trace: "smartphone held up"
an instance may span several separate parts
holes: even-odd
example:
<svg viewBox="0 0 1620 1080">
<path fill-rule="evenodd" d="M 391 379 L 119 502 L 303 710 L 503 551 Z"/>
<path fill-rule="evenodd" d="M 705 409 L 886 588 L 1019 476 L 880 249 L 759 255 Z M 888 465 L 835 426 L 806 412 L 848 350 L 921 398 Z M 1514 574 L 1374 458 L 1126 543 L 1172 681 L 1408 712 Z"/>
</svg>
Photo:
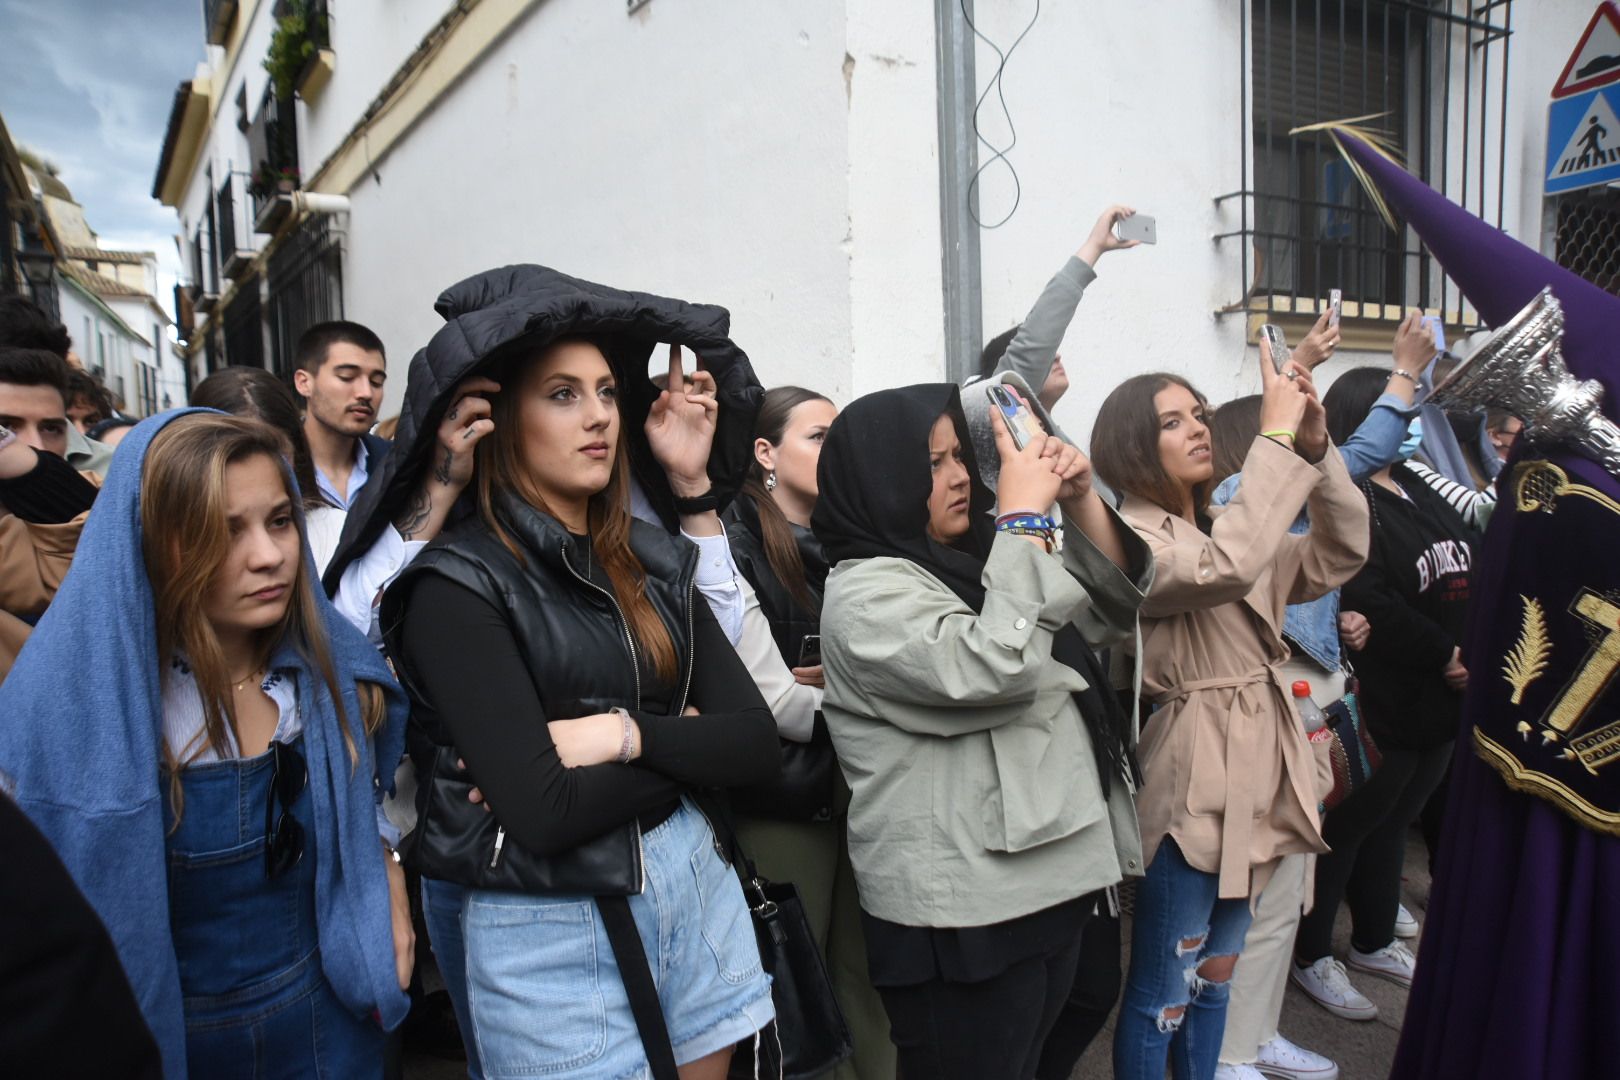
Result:
<svg viewBox="0 0 1620 1080">
<path fill-rule="evenodd" d="M 1129 216 L 1119 218 L 1115 223 L 1113 229 L 1116 238 L 1122 241 L 1137 241 L 1144 244 L 1156 244 L 1156 219 L 1148 215 L 1137 213 Z"/>
<path fill-rule="evenodd" d="M 1027 405 L 1002 383 L 993 383 L 985 389 L 992 404 L 1000 413 L 1017 449 L 1022 450 L 1035 438 L 1046 433 Z"/>
</svg>

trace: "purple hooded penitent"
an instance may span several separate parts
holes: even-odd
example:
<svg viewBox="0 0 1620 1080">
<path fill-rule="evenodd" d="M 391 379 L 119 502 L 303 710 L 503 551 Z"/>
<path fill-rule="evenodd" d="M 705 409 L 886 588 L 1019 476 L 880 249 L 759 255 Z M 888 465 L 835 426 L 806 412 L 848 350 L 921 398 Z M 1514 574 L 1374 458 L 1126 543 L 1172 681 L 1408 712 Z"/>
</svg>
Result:
<svg viewBox="0 0 1620 1080">
<path fill-rule="evenodd" d="M 1393 1077 L 1403 1080 L 1461 1080 L 1482 1077 L 1552 1080 L 1616 1075 L 1611 1030 L 1620 1014 L 1620 935 L 1620 752 L 1620 689 L 1607 643 L 1620 643 L 1620 479 L 1568 448 L 1524 445 L 1497 482 L 1501 502 L 1484 542 L 1463 658 L 1470 673 L 1438 866 Z M 1489 326 L 1500 326 L 1549 286 L 1566 312 L 1563 357 L 1576 377 L 1597 380 L 1606 388 L 1605 412 L 1620 417 L 1620 301 L 1450 202 L 1349 132 L 1332 130 L 1343 151 L 1362 168 L 1397 219 L 1412 227 Z"/>
</svg>

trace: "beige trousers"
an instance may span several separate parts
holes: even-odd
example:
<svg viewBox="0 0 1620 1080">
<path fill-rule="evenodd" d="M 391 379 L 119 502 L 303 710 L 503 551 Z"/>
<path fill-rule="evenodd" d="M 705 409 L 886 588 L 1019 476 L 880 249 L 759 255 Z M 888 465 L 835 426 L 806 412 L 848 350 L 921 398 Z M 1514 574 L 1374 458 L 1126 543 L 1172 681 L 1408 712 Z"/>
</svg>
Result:
<svg viewBox="0 0 1620 1080">
<path fill-rule="evenodd" d="M 1301 854 L 1284 857 L 1263 892 L 1232 978 L 1226 1025 L 1219 1059 L 1222 1064 L 1253 1064 L 1260 1046 L 1276 1037 L 1297 928 L 1300 920 L 1308 876 L 1314 871 L 1314 856 Z M 1344 694 L 1343 673 L 1326 673 L 1307 657 L 1291 659 L 1282 669 L 1287 682 L 1303 679 L 1311 683 L 1313 700 L 1323 706 Z"/>
</svg>

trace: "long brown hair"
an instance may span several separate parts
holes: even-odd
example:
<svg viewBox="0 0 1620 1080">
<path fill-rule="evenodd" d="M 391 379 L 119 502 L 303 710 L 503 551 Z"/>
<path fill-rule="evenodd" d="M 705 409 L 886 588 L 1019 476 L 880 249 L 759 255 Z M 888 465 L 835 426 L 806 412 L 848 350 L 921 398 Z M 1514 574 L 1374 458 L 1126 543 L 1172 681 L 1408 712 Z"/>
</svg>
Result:
<svg viewBox="0 0 1620 1080">
<path fill-rule="evenodd" d="M 1110 392 L 1101 407 L 1092 432 L 1091 459 L 1099 477 L 1114 490 L 1143 497 L 1175 515 L 1183 512 L 1182 487 L 1164 470 L 1159 452 L 1160 423 L 1154 397 L 1169 385 L 1182 386 L 1207 408 L 1207 399 L 1181 376 L 1162 372 L 1132 376 Z M 1211 485 L 1206 482 L 1193 488 L 1194 512 L 1201 512 L 1206 505 Z"/>
<path fill-rule="evenodd" d="M 1248 450 L 1260 432 L 1261 395 L 1251 395 L 1235 399 L 1219 406 L 1207 420 L 1212 446 L 1213 474 L 1210 483 L 1212 490 L 1232 475 L 1241 472 Z"/>
<path fill-rule="evenodd" d="M 801 608 L 812 613 L 819 613 L 819 605 L 808 584 L 804 564 L 789 523 L 765 484 L 766 471 L 755 456 L 742 487 L 742 493 L 753 500 L 760 523 L 762 544 L 766 558 L 774 574 Z M 767 391 L 756 420 L 755 439 L 764 439 L 773 446 L 780 446 L 793 411 L 800 405 L 814 401 L 831 402 L 825 396 L 798 386 L 782 386 Z"/>
<path fill-rule="evenodd" d="M 198 600 L 211 590 L 231 547 L 225 478 L 227 466 L 262 455 L 275 462 L 290 500 L 299 499 L 283 467 L 283 436 L 264 422 L 243 417 L 195 414 L 175 419 L 154 437 L 146 455 L 140 493 L 144 559 L 153 594 L 157 648 L 165 678 L 174 658 L 182 652 L 197 684 L 204 717 L 204 742 L 182 749 L 183 759 L 164 751 L 172 776 L 171 797 L 179 817 L 179 769 L 209 747 L 222 758 L 231 755 L 228 733 L 237 729 L 230 679 L 218 637 Z M 288 606 L 280 622 L 260 633 L 257 661 L 262 664 L 279 644 L 287 641 L 322 678 L 334 703 L 352 763 L 358 760 L 305 557 L 298 558 Z M 384 697 L 374 684 L 357 685 L 366 734 L 376 731 L 384 717 Z M 301 549 L 307 550 L 300 519 Z"/>
<path fill-rule="evenodd" d="M 661 678 L 673 682 L 679 670 L 673 638 L 646 595 L 646 571 L 630 547 L 631 515 L 629 511 L 629 447 L 622 413 L 609 483 L 589 499 L 587 518 L 594 555 L 608 577 L 631 634 Z M 501 379 L 506 390 L 493 398 L 491 416 L 496 429 L 476 446 L 477 503 L 482 520 L 521 563 L 527 559 L 501 522 L 496 507 L 496 494 L 507 490 L 546 515 L 554 517 L 524 461 L 520 418 L 521 390 L 536 369 L 560 345 L 585 342 L 607 357 L 596 343 L 587 339 L 573 338 L 556 340 L 531 356 L 519 360 Z"/>
</svg>

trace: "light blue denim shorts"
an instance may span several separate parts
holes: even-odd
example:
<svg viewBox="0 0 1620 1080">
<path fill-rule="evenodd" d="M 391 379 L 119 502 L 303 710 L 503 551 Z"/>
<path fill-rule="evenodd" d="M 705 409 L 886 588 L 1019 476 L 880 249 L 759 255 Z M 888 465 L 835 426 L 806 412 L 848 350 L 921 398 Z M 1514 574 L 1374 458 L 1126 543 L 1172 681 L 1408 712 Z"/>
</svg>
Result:
<svg viewBox="0 0 1620 1080">
<path fill-rule="evenodd" d="M 543 896 L 470 890 L 462 909 L 470 1015 L 483 1075 L 492 1080 L 544 1077 L 548 1080 L 646 1078 L 651 1072 L 595 899 L 589 896 Z M 677 1063 L 686 1064 L 752 1036 L 774 1018 L 769 979 L 761 964 L 749 914 L 736 873 L 719 857 L 709 823 L 688 799 L 669 819 L 644 835 L 645 889 L 628 900 L 652 970 Z"/>
</svg>

